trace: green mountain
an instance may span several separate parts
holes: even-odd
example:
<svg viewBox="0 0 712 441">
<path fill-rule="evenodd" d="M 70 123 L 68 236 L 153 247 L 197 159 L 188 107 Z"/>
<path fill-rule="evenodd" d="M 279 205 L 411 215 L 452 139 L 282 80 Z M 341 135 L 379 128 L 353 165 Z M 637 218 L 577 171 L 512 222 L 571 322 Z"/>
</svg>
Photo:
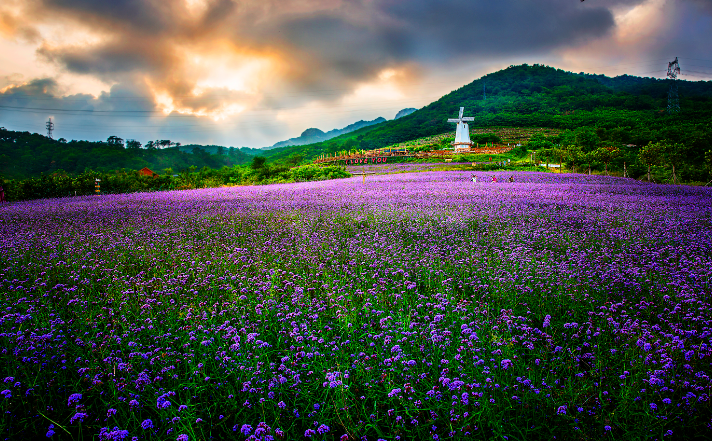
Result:
<svg viewBox="0 0 712 441">
<path fill-rule="evenodd" d="M 325 141 L 344 134 L 350 133 L 361 128 L 370 126 L 387 121 L 384 118 L 380 117 L 370 121 L 361 120 L 355 123 L 353 123 L 341 129 L 335 129 L 325 132 L 316 128 L 308 128 L 298 137 L 289 139 L 285 141 L 281 141 L 276 143 L 270 147 L 263 148 L 263 150 L 268 150 L 281 147 L 302 145 L 315 143 L 316 142 Z"/>
<path fill-rule="evenodd" d="M 394 119 L 398 119 L 402 117 L 406 116 L 418 110 L 415 108 L 407 108 L 399 111 L 396 115 Z"/>
<path fill-rule="evenodd" d="M 610 133 L 614 141 L 640 145 L 659 140 L 693 143 L 695 152 L 710 148 L 709 134 L 712 123 L 712 82 L 678 80 L 681 113 L 669 115 L 665 112 L 670 81 L 624 75 L 613 78 L 604 76 L 570 72 L 542 65 L 520 65 L 511 67 L 484 76 L 444 96 L 438 100 L 404 117 L 355 131 L 328 141 L 303 146 L 275 149 L 265 153 L 271 161 L 281 161 L 291 156 L 310 160 L 322 154 L 354 149 L 370 150 L 420 138 L 454 131 L 455 125 L 447 122 L 447 118 L 456 117 L 460 107 L 465 107 L 466 116 L 473 116 L 476 120 L 469 127 L 545 127 L 572 130 L 589 127 Z M 606 136 L 599 136 L 601 142 L 610 141 Z"/>
</svg>

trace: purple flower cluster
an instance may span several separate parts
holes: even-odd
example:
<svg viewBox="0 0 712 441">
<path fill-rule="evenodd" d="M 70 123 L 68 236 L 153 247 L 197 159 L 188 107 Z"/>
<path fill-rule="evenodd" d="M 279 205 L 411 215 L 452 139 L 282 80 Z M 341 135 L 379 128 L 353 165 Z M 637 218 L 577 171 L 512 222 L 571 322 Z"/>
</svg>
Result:
<svg viewBox="0 0 712 441">
<path fill-rule="evenodd" d="M 543 421 L 575 420 L 582 437 L 593 438 L 609 431 L 621 438 L 638 436 L 630 423 L 605 424 L 605 415 L 625 401 L 637 424 L 683 433 L 695 429 L 710 406 L 712 346 L 712 191 L 708 188 L 648 185 L 625 179 L 562 174 L 516 173 L 514 183 L 505 182 L 511 173 L 494 173 L 499 183 L 473 184 L 465 172 L 400 173 L 309 183 L 30 201 L 0 208 L 0 363 L 8 368 L 3 380 L 4 427 L 13 427 L 13 421 L 34 421 L 36 413 L 19 398 L 49 397 L 40 410 L 50 419 L 100 428 L 99 439 L 128 439 L 128 433 L 180 439 L 239 435 L 252 440 L 317 438 L 348 432 L 347 438 L 451 439 L 479 433 L 472 415 L 495 421 L 512 434 Z M 539 422 L 526 421 L 533 408 L 542 415 Z M 37 426 L 31 433 L 54 434 L 55 429 Z M 22 439 L 21 428 L 7 436 Z"/>
</svg>

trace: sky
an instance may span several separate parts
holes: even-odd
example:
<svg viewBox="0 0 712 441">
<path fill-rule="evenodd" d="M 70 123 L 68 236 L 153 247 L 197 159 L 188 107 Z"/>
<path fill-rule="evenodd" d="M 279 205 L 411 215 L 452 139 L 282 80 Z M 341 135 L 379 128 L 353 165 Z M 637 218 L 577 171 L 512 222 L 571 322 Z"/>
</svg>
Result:
<svg viewBox="0 0 712 441">
<path fill-rule="evenodd" d="M 105 140 L 111 135 L 143 142 L 167 138 L 175 142 L 231 146 L 264 147 L 295 136 L 311 126 L 326 131 L 361 120 L 392 119 L 403 107 L 419 108 L 488 73 L 519 64 L 543 64 L 575 72 L 665 77 L 668 62 L 679 56 L 683 80 L 712 80 L 712 0 L 363 0 L 1 0 L 0 5 L 0 128 L 43 133 L 49 117 L 55 124 L 53 138 Z"/>
</svg>

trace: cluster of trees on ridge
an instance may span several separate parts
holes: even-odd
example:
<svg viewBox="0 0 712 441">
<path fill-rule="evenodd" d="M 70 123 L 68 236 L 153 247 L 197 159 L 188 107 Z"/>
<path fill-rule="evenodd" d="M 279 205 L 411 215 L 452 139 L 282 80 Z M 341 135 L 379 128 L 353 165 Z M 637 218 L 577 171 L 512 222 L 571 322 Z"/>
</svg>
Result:
<svg viewBox="0 0 712 441">
<path fill-rule="evenodd" d="M 192 166 L 199 168 L 207 167 L 212 168 L 231 167 L 235 165 L 248 164 L 253 157 L 238 149 L 232 148 L 211 154 L 200 146 L 192 146 L 192 153 L 183 150 L 186 146 L 181 147 L 180 143 L 164 140 L 148 141 L 143 149 L 141 143 L 135 140 L 126 141 L 116 136 L 111 136 L 104 142 L 79 141 L 73 140 L 68 142 L 62 138 L 55 140 L 39 134 L 11 131 L 0 127 L 0 176 L 15 179 L 27 178 L 60 171 L 72 175 L 78 175 L 88 169 L 104 172 L 123 169 L 138 170 L 146 167 L 155 171 L 171 168 L 177 171 L 187 169 Z"/>
</svg>

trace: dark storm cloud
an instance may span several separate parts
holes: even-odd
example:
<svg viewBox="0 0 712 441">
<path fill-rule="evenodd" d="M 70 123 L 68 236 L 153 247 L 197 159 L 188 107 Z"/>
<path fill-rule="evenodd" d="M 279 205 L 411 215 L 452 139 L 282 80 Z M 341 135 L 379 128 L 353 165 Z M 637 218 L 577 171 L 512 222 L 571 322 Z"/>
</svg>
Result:
<svg viewBox="0 0 712 441">
<path fill-rule="evenodd" d="M 402 23 L 402 31 L 406 38 L 425 50 L 412 55 L 426 57 L 430 56 L 440 61 L 453 57 L 485 55 L 503 56 L 525 54 L 578 43 L 583 40 L 603 36 L 615 26 L 610 10 L 600 7 L 583 7 L 578 3 L 566 0 L 548 1 L 517 1 L 509 0 L 489 2 L 477 2 L 457 0 L 447 0 L 435 2 L 427 0 L 411 0 L 407 2 L 391 0 L 383 3 L 384 10 L 392 17 Z"/>
<path fill-rule="evenodd" d="M 176 16 L 179 2 L 158 0 L 30 0 L 41 5 L 40 11 L 50 11 L 88 23 L 93 23 L 97 26 L 110 26 L 112 30 L 130 29 L 134 31 L 139 30 L 144 33 L 159 34 L 165 32 L 177 23 L 172 19 Z"/>
<path fill-rule="evenodd" d="M 59 83 L 51 77 L 33 80 L 25 84 L 7 87 L 0 95 L 0 125 L 12 130 L 26 130 L 43 134 L 46 121 L 51 117 L 55 125 L 55 138 L 104 140 L 113 135 L 125 138 L 135 138 L 145 142 L 151 139 L 165 139 L 185 135 L 178 130 L 185 127 L 193 128 L 202 126 L 203 122 L 197 117 L 186 116 L 175 118 L 165 115 L 157 108 L 149 90 L 139 84 L 116 84 L 96 97 L 88 94 L 65 95 Z M 200 133 L 201 138 L 208 133 Z"/>
<path fill-rule="evenodd" d="M 20 85 L 10 86 L 0 93 L 0 104 L 3 108 L 12 107 L 21 107 L 30 113 L 36 109 L 47 109 L 44 113 L 81 115 L 93 111 L 150 112 L 156 110 L 154 102 L 150 97 L 149 91 L 140 85 L 115 84 L 108 92 L 103 92 L 96 97 L 89 94 L 83 94 L 65 95 L 59 83 L 53 78 L 39 78 Z"/>
<path fill-rule="evenodd" d="M 303 1 L 298 9 L 288 2 L 209 0 L 201 16 L 193 16 L 182 1 L 150 0 L 43 0 L 46 8 L 67 14 L 98 32 L 110 36 L 102 42 L 86 47 L 41 46 L 39 54 L 72 72 L 95 75 L 104 79 L 116 79 L 127 73 L 142 73 L 150 76 L 155 85 L 168 78 L 172 90 L 189 90 L 191 85 L 167 74 L 178 69 L 181 60 L 179 47 L 197 39 L 228 39 L 238 48 L 259 52 L 277 51 L 286 64 L 281 81 L 285 90 L 304 91 L 313 96 L 320 90 L 349 89 L 359 82 L 371 80 L 383 69 L 407 64 L 427 67 L 468 57 L 486 56 L 502 58 L 512 55 L 531 54 L 603 36 L 614 27 L 611 11 L 592 2 L 584 3 L 570 0 L 517 1 L 431 0 L 377 0 L 369 2 Z M 634 1 L 609 2 L 607 6 Z"/>
<path fill-rule="evenodd" d="M 21 85 L 8 87 L 5 91 L 0 93 L 0 103 L 5 105 L 17 102 L 17 100 L 25 100 L 41 98 L 49 98 L 53 97 L 59 93 L 60 89 L 56 80 L 52 78 L 38 78 Z"/>
<path fill-rule="evenodd" d="M 712 0 L 685 0 L 700 7 L 706 11 L 707 13 L 712 14 Z"/>
<path fill-rule="evenodd" d="M 165 41 L 158 39 L 147 39 L 132 35 L 127 35 L 122 38 L 116 38 L 102 44 L 90 47 L 83 46 L 55 47 L 45 44 L 36 51 L 39 56 L 49 61 L 61 64 L 69 71 L 82 74 L 92 74 L 107 80 L 115 80 L 129 73 L 161 73 L 171 69 L 177 61 L 174 56 L 174 48 Z"/>
</svg>

